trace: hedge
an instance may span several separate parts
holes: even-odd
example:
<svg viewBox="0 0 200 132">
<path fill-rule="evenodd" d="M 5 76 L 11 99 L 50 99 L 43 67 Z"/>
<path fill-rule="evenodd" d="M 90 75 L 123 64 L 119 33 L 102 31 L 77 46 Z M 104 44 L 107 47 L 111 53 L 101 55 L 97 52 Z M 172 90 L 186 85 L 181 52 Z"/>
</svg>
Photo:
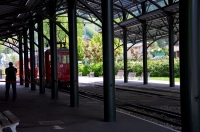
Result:
<svg viewBox="0 0 200 132">
<path fill-rule="evenodd" d="M 152 74 L 149 76 L 154 77 L 169 77 L 169 62 L 168 58 L 160 58 L 156 59 L 149 59 L 147 62 L 147 70 Z M 91 64 L 79 65 L 79 72 L 82 72 L 82 75 L 85 76 L 90 72 L 94 72 L 94 76 L 97 77 L 102 75 L 103 73 L 103 64 L 101 63 L 97 63 L 95 64 Z M 143 63 L 140 59 L 140 61 L 128 61 L 128 65 L 127 66 L 128 72 L 135 72 L 138 74 L 135 76 L 140 76 L 143 71 Z M 174 59 L 174 76 L 176 77 L 180 77 L 179 66 L 179 59 Z M 124 70 L 124 65 L 123 61 L 118 61 L 120 62 L 115 63 L 115 75 L 117 74 L 118 70 Z"/>
</svg>

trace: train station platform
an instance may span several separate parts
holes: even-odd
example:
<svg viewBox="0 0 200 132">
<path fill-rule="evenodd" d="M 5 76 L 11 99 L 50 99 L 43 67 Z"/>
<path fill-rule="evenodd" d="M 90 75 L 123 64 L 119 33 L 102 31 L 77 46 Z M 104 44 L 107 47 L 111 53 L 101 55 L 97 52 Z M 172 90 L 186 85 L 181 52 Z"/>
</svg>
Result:
<svg viewBox="0 0 200 132">
<path fill-rule="evenodd" d="M 51 99 L 51 91 L 47 88 L 45 94 L 39 94 L 38 86 L 34 92 L 30 88 L 26 88 L 22 85 L 17 84 L 17 91 L 18 95 L 17 99 L 13 103 L 12 98 L 5 102 L 5 85 L 2 81 L 0 84 L 0 113 L 6 110 L 10 110 L 14 114 L 20 119 L 20 123 L 17 127 L 17 132 L 78 132 L 172 132 L 176 131 L 170 128 L 147 121 L 121 112 L 117 112 L 116 118 L 116 122 L 104 122 L 104 115 L 103 102 L 98 101 L 90 99 L 79 97 L 79 107 L 69 107 L 70 101 L 70 96 L 63 93 L 59 93 L 58 99 Z M 8 127 L 2 131 L 5 132 L 12 132 Z M 10 91 L 10 98 L 12 95 L 12 88 Z"/>
<path fill-rule="evenodd" d="M 179 92 L 180 90 L 180 82 L 175 82 L 175 86 L 174 87 L 170 87 L 170 85 L 168 81 L 163 81 L 153 80 L 149 79 L 148 82 L 148 84 L 143 84 L 143 80 L 138 80 L 137 78 L 133 79 L 129 79 L 127 83 L 124 83 L 124 79 L 122 78 L 120 79 L 115 79 L 115 85 L 118 86 L 123 86 L 139 88 L 147 88 L 154 89 L 175 91 Z M 90 77 L 82 76 L 80 77 L 79 78 L 79 85 L 85 86 L 90 85 L 102 85 L 103 87 L 103 77 Z"/>
</svg>

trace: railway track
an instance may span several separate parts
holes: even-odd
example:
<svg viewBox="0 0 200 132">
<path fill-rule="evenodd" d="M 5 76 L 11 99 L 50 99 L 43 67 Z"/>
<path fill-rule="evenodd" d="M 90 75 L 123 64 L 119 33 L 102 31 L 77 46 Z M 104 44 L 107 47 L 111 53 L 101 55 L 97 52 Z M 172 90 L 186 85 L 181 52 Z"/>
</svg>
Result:
<svg viewBox="0 0 200 132">
<path fill-rule="evenodd" d="M 122 92 L 126 91 L 135 93 L 144 95 L 153 96 L 158 96 L 159 98 L 163 98 L 173 100 L 180 101 L 180 93 L 177 93 L 169 91 L 162 91 L 154 90 L 150 89 L 152 90 L 146 89 L 141 89 L 130 87 L 132 88 L 128 87 L 115 86 L 115 89 L 118 91 L 122 91 Z M 98 87 L 103 88 L 103 86 L 101 85 L 94 85 L 94 87 Z M 170 94 L 172 95 L 167 95 Z"/>
<path fill-rule="evenodd" d="M 181 115 L 177 113 L 165 110 L 160 109 L 147 106 L 141 104 L 131 103 L 120 100 L 121 101 L 116 100 L 116 108 L 121 111 L 137 116 L 144 118 L 148 120 L 149 119 L 155 121 L 155 122 L 160 124 L 169 126 L 175 129 L 180 130 L 181 128 Z M 103 95 L 101 94 L 89 91 L 79 90 L 79 96 L 86 98 L 94 99 L 96 100 L 103 101 L 104 99 Z M 61 90 L 64 92 L 67 92 L 63 90 Z"/>
</svg>

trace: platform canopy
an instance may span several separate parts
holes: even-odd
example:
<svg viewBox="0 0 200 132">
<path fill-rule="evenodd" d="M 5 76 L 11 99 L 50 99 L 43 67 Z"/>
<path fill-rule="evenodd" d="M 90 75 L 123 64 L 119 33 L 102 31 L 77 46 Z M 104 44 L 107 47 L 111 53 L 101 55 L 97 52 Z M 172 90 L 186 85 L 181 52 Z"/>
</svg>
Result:
<svg viewBox="0 0 200 132">
<path fill-rule="evenodd" d="M 141 23 L 145 21 L 147 24 L 147 40 L 153 42 L 159 39 L 163 38 L 168 37 L 168 15 L 173 15 L 174 19 L 174 31 L 178 39 L 179 33 L 179 0 L 113 0 L 114 8 L 114 21 L 113 19 L 114 27 L 114 33 L 115 37 L 122 39 L 123 33 L 122 27 L 126 27 L 127 29 L 128 38 L 127 42 L 135 44 L 142 41 L 142 30 Z M 30 22 L 36 23 L 40 19 L 51 19 L 49 16 L 49 0 L 2 0 L 0 3 L 0 40 L 4 41 L 17 35 L 22 34 L 23 29 L 31 27 Z M 97 25 L 97 26 L 101 27 L 102 16 L 101 11 L 101 0 L 77 0 L 77 16 Z M 63 14 L 67 14 L 67 0 L 57 0 L 57 15 Z M 143 9 L 144 5 L 146 7 Z"/>
</svg>

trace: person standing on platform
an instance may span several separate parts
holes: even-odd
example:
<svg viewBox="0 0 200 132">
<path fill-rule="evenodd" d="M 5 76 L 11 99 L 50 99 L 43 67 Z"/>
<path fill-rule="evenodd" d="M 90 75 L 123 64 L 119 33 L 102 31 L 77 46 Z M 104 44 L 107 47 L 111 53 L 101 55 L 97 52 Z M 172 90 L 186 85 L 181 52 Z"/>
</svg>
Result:
<svg viewBox="0 0 200 132">
<path fill-rule="evenodd" d="M 6 101 L 10 98 L 9 97 L 10 84 L 12 84 L 13 94 L 13 101 L 15 101 L 17 96 L 16 87 L 16 77 L 17 69 L 14 67 L 12 62 L 9 62 L 9 67 L 5 69 L 6 77 L 6 89 L 5 93 Z"/>
</svg>

